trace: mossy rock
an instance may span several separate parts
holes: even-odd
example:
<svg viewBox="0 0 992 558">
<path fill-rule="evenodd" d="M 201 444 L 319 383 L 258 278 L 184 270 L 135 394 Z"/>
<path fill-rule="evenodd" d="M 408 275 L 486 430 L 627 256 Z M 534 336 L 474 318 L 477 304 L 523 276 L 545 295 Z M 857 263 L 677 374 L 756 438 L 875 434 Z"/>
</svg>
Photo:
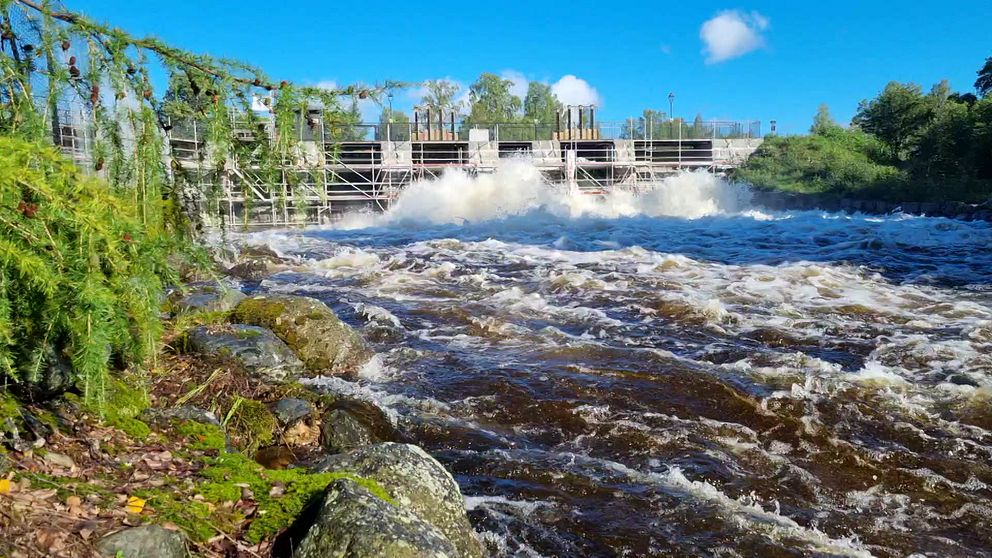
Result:
<svg viewBox="0 0 992 558">
<path fill-rule="evenodd" d="M 308 371 L 318 373 L 332 373 L 337 374 L 353 372 L 372 357 L 373 353 L 356 331 L 339 319 L 329 307 L 319 300 L 307 297 L 268 294 L 250 297 L 240 302 L 231 314 L 233 322 L 265 327 L 271 330 L 291 348 L 303 361 Z"/>
<path fill-rule="evenodd" d="M 229 359 L 236 362 L 247 372 L 258 379 L 274 383 L 293 381 L 303 370 L 303 364 L 290 348 L 272 332 L 262 327 L 237 324 L 225 324 L 218 326 L 202 326 L 194 328 L 186 335 L 184 345 L 188 351 L 195 352 L 211 358 Z"/>
<path fill-rule="evenodd" d="M 312 470 L 318 472 L 348 471 L 377 482 L 397 504 L 437 528 L 454 546 L 459 557 L 474 558 L 482 556 L 482 548 L 470 524 L 465 511 L 464 499 L 457 484 L 449 472 L 439 463 L 418 446 L 394 443 L 383 443 L 365 447 L 348 453 L 331 456 L 315 465 Z"/>
<path fill-rule="evenodd" d="M 365 488 L 348 479 L 339 479 L 329 485 L 315 521 L 293 554 L 293 558 L 320 558 L 328 556 L 343 558 L 454 558 L 459 555 L 450 541 L 433 526 L 409 511 L 392 505 L 378 498 Z"/>
</svg>

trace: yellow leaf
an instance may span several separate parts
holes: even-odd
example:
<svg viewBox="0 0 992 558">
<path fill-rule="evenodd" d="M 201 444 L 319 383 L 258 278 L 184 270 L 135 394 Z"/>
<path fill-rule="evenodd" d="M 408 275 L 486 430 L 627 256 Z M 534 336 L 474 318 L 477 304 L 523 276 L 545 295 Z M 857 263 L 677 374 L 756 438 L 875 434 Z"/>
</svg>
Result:
<svg viewBox="0 0 992 558">
<path fill-rule="evenodd" d="M 11 483 L 9 479 L 0 479 L 0 495 L 8 494 L 11 489 Z"/>
<path fill-rule="evenodd" d="M 139 514 L 142 512 L 145 505 L 145 500 L 134 496 L 128 498 L 126 506 L 126 512 L 134 514 Z"/>
</svg>

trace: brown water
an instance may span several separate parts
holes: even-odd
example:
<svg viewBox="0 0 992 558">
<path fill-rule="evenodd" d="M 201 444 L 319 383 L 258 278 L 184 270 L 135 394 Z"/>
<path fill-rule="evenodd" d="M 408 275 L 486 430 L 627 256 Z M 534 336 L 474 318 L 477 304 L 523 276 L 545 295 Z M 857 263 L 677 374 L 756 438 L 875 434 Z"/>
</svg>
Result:
<svg viewBox="0 0 992 558">
<path fill-rule="evenodd" d="M 736 191 L 712 177 L 693 175 L 671 180 L 651 194 L 591 200 L 554 192 L 537 194 L 526 168 L 481 180 L 455 176 L 417 187 L 390 215 L 349 219 L 350 228 L 259 233 L 244 241 L 270 244 L 299 265 L 262 283 L 261 290 L 304 294 L 323 299 L 373 342 L 381 355 L 364 369 L 359 383 L 324 379 L 320 385 L 374 401 L 388 410 L 402 430 L 447 465 L 463 488 L 474 524 L 495 556 L 992 556 L 992 230 L 988 224 L 903 216 L 876 218 L 814 212 L 770 213 L 750 210 Z"/>
</svg>

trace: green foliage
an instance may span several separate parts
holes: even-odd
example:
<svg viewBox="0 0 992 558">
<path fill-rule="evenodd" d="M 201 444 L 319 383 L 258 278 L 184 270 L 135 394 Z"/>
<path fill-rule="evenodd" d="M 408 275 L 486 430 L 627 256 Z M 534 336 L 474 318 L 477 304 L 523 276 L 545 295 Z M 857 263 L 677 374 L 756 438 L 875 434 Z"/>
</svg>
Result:
<svg viewBox="0 0 992 558">
<path fill-rule="evenodd" d="M 761 188 L 800 192 L 883 198 L 895 201 L 953 201 L 982 202 L 992 197 L 992 98 L 977 99 L 974 95 L 954 93 L 946 80 L 938 83 L 926 95 L 918 85 L 892 82 L 874 99 L 862 102 L 849 131 L 833 122 L 826 105 L 821 106 L 808 137 L 769 138 L 735 175 Z M 989 61 L 979 73 L 992 69 Z"/>
<path fill-rule="evenodd" d="M 839 126 L 830 114 L 829 107 L 824 103 L 819 106 L 818 111 L 814 119 L 814 121 L 810 129 L 810 133 L 816 135 L 827 135 L 837 130 Z"/>
<path fill-rule="evenodd" d="M 992 57 L 987 57 L 983 66 L 977 71 L 978 77 L 974 85 L 974 87 L 980 96 L 987 97 L 992 93 Z"/>
<path fill-rule="evenodd" d="M 539 126 L 547 127 L 556 124 L 556 116 L 562 109 L 562 105 L 552 90 L 550 85 L 532 80 L 528 85 L 527 92 L 523 102 L 524 119 L 526 123 L 535 123 Z"/>
<path fill-rule="evenodd" d="M 439 111 L 460 110 L 459 104 L 455 102 L 455 97 L 461 88 L 457 84 L 449 80 L 431 80 L 424 83 L 425 91 L 420 103 L 429 108 L 435 113 Z"/>
<path fill-rule="evenodd" d="M 876 98 L 869 101 L 862 101 L 852 123 L 865 132 L 872 134 L 894 149 L 895 153 L 901 157 L 906 156 L 913 148 L 919 137 L 919 132 L 928 119 L 928 106 L 919 86 L 911 83 L 905 84 L 891 81 Z"/>
<path fill-rule="evenodd" d="M 882 195 L 898 189 L 905 179 L 905 174 L 892 166 L 885 146 L 872 136 L 856 130 L 847 130 L 837 127 L 819 135 L 788 137 L 768 137 L 743 167 L 735 173 L 735 177 L 761 188 L 806 193 L 829 193 L 843 196 Z"/>
<path fill-rule="evenodd" d="M 172 244 L 142 223 L 141 210 L 97 180 L 85 177 L 52 148 L 20 140 L 0 137 L 0 373 L 14 381 L 37 382 L 58 360 L 68 358 L 77 379 L 81 381 L 88 403 L 101 399 L 111 356 L 116 354 L 129 364 L 141 365 L 154 355 L 161 330 L 158 303 L 162 290 L 162 276 L 170 276 L 164 262 Z"/>
<path fill-rule="evenodd" d="M 510 92 L 513 82 L 491 73 L 483 73 L 470 88 L 471 110 L 468 121 L 475 123 L 505 123 L 514 122 L 517 118 L 517 114 L 522 106 L 521 100 Z"/>
</svg>

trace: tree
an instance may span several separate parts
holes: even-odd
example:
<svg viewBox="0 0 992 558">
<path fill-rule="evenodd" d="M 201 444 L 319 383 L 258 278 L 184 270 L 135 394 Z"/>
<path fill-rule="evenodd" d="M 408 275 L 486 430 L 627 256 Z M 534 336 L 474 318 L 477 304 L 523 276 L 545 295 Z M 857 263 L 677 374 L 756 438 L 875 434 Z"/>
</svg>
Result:
<svg viewBox="0 0 992 558">
<path fill-rule="evenodd" d="M 460 103 L 455 102 L 455 98 L 460 90 L 460 86 L 455 82 L 448 80 L 432 80 L 425 83 L 426 91 L 421 99 L 421 104 L 427 106 L 434 112 L 446 110 L 461 110 Z"/>
<path fill-rule="evenodd" d="M 697 113 L 693 121 L 690 134 L 694 138 L 701 138 L 706 136 L 705 124 L 701 113 Z"/>
<path fill-rule="evenodd" d="M 878 97 L 870 101 L 862 101 L 852 123 L 864 131 L 874 135 L 891 147 L 898 156 L 905 157 L 912 152 L 919 138 L 922 128 L 929 118 L 930 107 L 919 86 L 911 83 L 890 82 Z"/>
<path fill-rule="evenodd" d="M 508 123 L 516 121 L 518 113 L 522 106 L 522 101 L 510 92 L 513 82 L 491 73 L 483 73 L 470 88 L 470 97 L 471 107 L 469 120 L 474 123 Z"/>
<path fill-rule="evenodd" d="M 523 102 L 524 117 L 527 122 L 547 126 L 555 123 L 556 115 L 560 112 L 562 105 L 555 95 L 550 85 L 535 81 L 529 82 L 527 93 Z"/>
<path fill-rule="evenodd" d="M 988 57 L 981 69 L 979 69 L 977 73 L 978 77 L 974 85 L 976 90 L 981 97 L 986 97 L 992 94 L 992 57 Z"/>
<path fill-rule="evenodd" d="M 378 131 L 378 139 L 382 141 L 388 139 L 392 141 L 410 141 L 410 118 L 404 113 L 400 111 L 392 111 L 386 107 L 380 115 Z"/>
<path fill-rule="evenodd" d="M 817 114 L 815 115 L 813 123 L 810 129 L 810 133 L 814 135 L 826 135 L 832 130 L 840 127 L 831 116 L 828 105 L 824 103 L 819 106 Z"/>
</svg>

